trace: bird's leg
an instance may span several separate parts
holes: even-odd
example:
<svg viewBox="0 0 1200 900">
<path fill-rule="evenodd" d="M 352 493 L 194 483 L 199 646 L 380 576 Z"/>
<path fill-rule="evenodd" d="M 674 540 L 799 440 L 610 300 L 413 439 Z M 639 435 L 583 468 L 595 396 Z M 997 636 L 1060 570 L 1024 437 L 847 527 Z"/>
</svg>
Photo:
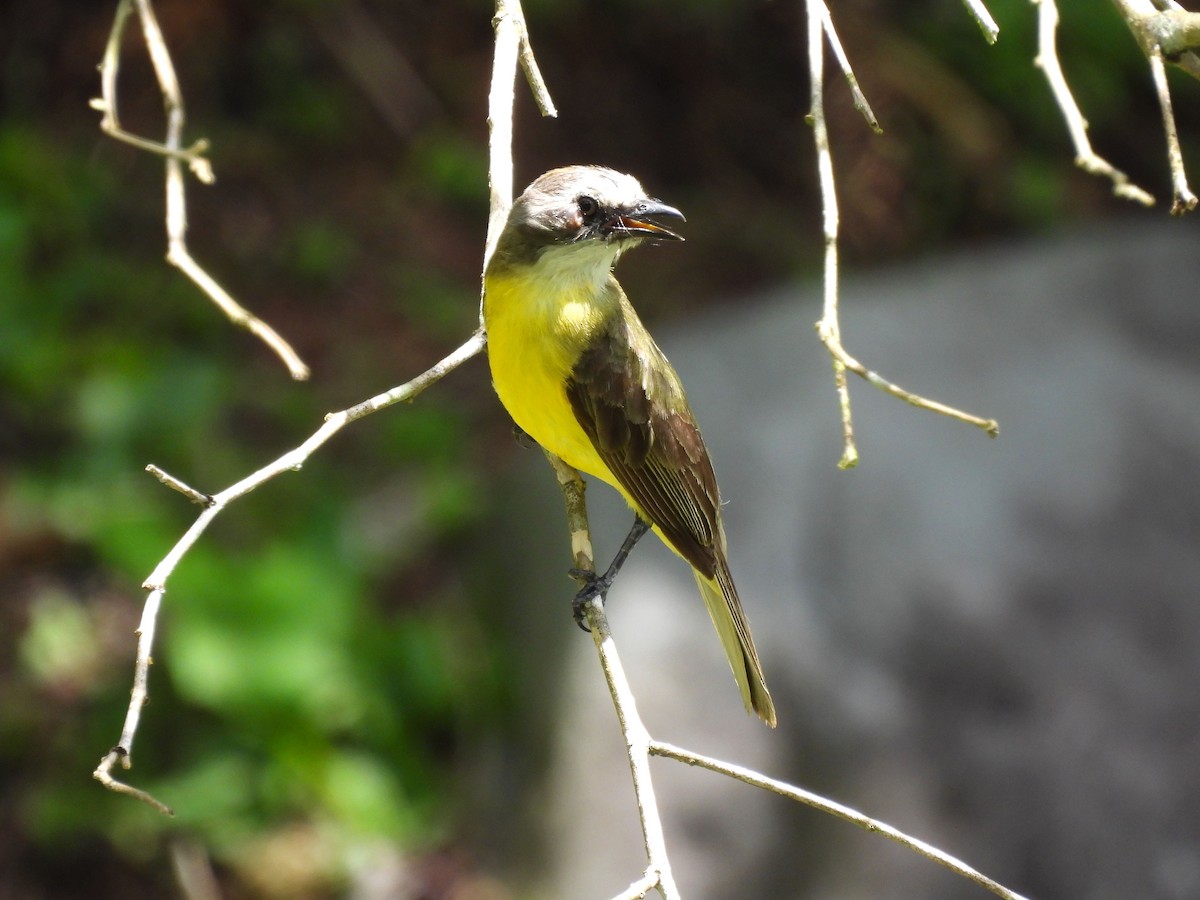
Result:
<svg viewBox="0 0 1200 900">
<path fill-rule="evenodd" d="M 590 631 L 586 623 L 586 605 L 597 596 L 605 597 L 615 578 L 635 545 L 650 528 L 650 524 L 636 514 L 634 523 L 608 568 L 603 575 L 598 576 L 594 573 L 572 568 L 570 575 L 587 579 L 586 583 L 576 595 L 572 603 L 572 611 L 576 623 L 583 631 Z"/>
</svg>

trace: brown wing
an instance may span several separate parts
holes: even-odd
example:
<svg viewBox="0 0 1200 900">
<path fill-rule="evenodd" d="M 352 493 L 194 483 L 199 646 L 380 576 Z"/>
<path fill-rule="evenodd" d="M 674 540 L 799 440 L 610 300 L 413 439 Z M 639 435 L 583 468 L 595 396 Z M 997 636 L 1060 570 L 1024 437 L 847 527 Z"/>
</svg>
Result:
<svg viewBox="0 0 1200 900">
<path fill-rule="evenodd" d="M 566 392 L 576 417 L 608 467 L 645 515 L 691 565 L 707 578 L 713 578 L 723 553 L 718 523 L 719 496 L 713 467 L 676 373 L 622 297 L 623 316 L 615 318 L 580 357 L 566 384 Z"/>
<path fill-rule="evenodd" d="M 747 707 L 773 728 L 777 720 L 750 631 L 726 562 L 723 532 L 719 523 L 719 494 L 711 462 L 677 376 L 622 295 L 620 299 L 622 314 L 601 331 L 579 359 L 565 385 L 572 410 L 601 457 L 641 511 L 696 571 L 698 584 Z"/>
</svg>

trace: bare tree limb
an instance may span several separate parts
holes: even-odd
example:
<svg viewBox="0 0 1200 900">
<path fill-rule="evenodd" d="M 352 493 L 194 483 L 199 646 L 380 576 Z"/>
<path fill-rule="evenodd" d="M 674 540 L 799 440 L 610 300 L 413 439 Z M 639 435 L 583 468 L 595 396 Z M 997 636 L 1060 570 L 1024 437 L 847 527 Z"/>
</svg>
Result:
<svg viewBox="0 0 1200 900">
<path fill-rule="evenodd" d="M 615 896 L 612 900 L 643 900 L 650 891 L 658 888 L 659 880 L 655 873 L 647 873 L 641 878 L 634 882 L 620 894 Z"/>
<path fill-rule="evenodd" d="M 998 38 L 999 27 L 981 0 L 963 0 L 966 7 L 979 26 L 985 38 L 989 44 L 994 44 Z"/>
<path fill-rule="evenodd" d="M 1200 77 L 1200 58 L 1191 50 L 1200 31 L 1200 20 L 1174 3 L 1159 3 L 1169 9 L 1162 13 L 1151 0 L 1112 0 L 1148 61 L 1160 106 L 1167 145 L 1168 164 L 1173 186 L 1172 215 L 1181 215 L 1196 208 L 1198 200 L 1189 188 L 1175 121 L 1165 67 L 1165 61 L 1174 62 L 1195 77 Z"/>
<path fill-rule="evenodd" d="M 819 181 L 822 199 L 824 251 L 824 311 L 817 328 L 822 341 L 830 351 L 843 428 L 843 451 L 839 467 L 850 468 L 857 464 L 858 454 L 853 431 L 853 423 L 845 363 L 832 348 L 841 346 L 840 339 L 837 241 L 839 228 L 839 219 L 832 159 L 823 105 L 824 83 L 824 46 L 822 37 L 830 17 L 822 0 L 807 0 L 808 24 L 808 53 L 811 80 L 809 122 L 812 127 L 817 152 Z"/>
<path fill-rule="evenodd" d="M 681 896 L 673 879 L 649 767 L 650 737 L 637 711 L 634 695 L 624 673 L 603 607 L 603 596 L 598 596 L 588 603 L 587 620 L 619 721 L 632 774 L 648 867 L 644 877 L 621 896 L 628 897 L 642 896 L 651 887 L 657 887 L 664 900 L 675 900 Z M 571 540 L 574 572 L 595 574 L 585 497 L 585 485 L 578 472 L 553 455 L 546 453 L 563 492 Z"/>
<path fill-rule="evenodd" d="M 949 854 L 876 819 L 817 794 L 743 767 L 652 739 L 637 710 L 635 697 L 623 670 L 603 606 L 603 597 L 597 597 L 588 604 L 587 619 L 621 729 L 631 770 L 648 865 L 645 874 L 613 900 L 627 900 L 644 897 L 649 890 L 657 888 L 665 900 L 680 897 L 673 879 L 649 766 L 651 755 L 701 767 L 773 792 L 882 835 L 914 851 L 1007 900 L 1025 899 Z M 572 570 L 579 573 L 581 584 L 588 573 L 594 573 L 594 560 L 588 523 L 585 485 L 578 472 L 547 452 L 564 497 L 572 550 Z"/>
<path fill-rule="evenodd" d="M 161 483 L 182 494 L 194 503 L 203 506 L 210 506 L 213 502 L 212 497 L 193 488 L 153 464 L 148 464 L 144 470 L 156 477 Z"/>
<path fill-rule="evenodd" d="M 982 429 L 991 436 L 998 435 L 998 423 L 991 419 L 985 419 L 913 393 L 889 381 L 866 367 L 847 352 L 842 343 L 839 324 L 838 247 L 839 218 L 833 165 L 823 104 L 824 82 L 824 46 L 822 37 L 835 31 L 824 0 L 807 0 L 808 24 L 808 51 L 811 81 L 809 123 L 812 127 L 817 154 L 823 214 L 824 258 L 824 296 L 823 315 L 816 327 L 821 340 L 831 355 L 843 433 L 843 452 L 838 464 L 843 469 L 857 465 L 858 453 L 854 438 L 852 414 L 846 372 L 853 372 L 876 387 L 913 405 L 954 418 Z"/>
<path fill-rule="evenodd" d="M 172 809 L 146 792 L 113 778 L 111 771 L 118 761 L 126 771 L 132 767 L 131 751 L 140 719 L 141 711 L 148 699 L 148 686 L 149 668 L 152 662 L 151 654 L 158 611 L 161 605 L 162 591 L 152 591 L 147 598 L 136 634 L 138 639 L 134 681 L 129 705 L 119 741 L 102 759 L 92 776 L 110 790 L 125 794 L 148 804 L 166 815 L 174 816 Z"/>
<path fill-rule="evenodd" d="M 1087 135 L 1087 123 L 1077 105 L 1063 73 L 1058 57 L 1056 36 L 1059 19 L 1056 0 L 1032 0 L 1038 7 L 1038 54 L 1035 59 L 1035 65 L 1042 69 L 1048 84 L 1063 115 L 1075 149 L 1075 164 L 1090 174 L 1108 178 L 1112 182 L 1114 195 L 1148 206 L 1155 204 L 1153 196 L 1129 180 L 1128 176 L 1094 152 Z"/>
<path fill-rule="evenodd" d="M 307 459 L 346 425 L 398 402 L 410 400 L 485 348 L 486 336 L 481 324 L 465 343 L 434 366 L 412 380 L 341 411 L 328 415 L 321 427 L 297 447 L 228 488 L 210 496 L 153 466 L 149 470 L 163 483 L 206 507 L 196 520 L 149 575 L 143 585 L 149 592 L 137 633 L 139 637 L 131 698 L 119 742 L 102 760 L 92 775 L 109 789 L 135 797 L 170 815 L 170 808 L 142 790 L 130 786 L 114 778 L 111 771 L 119 763 L 127 770 L 133 765 L 131 755 L 142 708 L 148 696 L 148 679 L 156 620 L 170 575 L 211 523 L 232 502 L 284 472 L 299 470 Z M 497 0 L 496 61 L 489 100 L 490 148 L 491 211 L 489 216 L 488 257 L 511 206 L 513 84 L 523 42 L 528 43 L 520 0 Z M 131 0 L 122 0 L 110 45 L 110 53 L 130 12 Z M 495 190 L 495 185 L 509 185 L 508 193 Z M 115 62 L 109 75 L 115 84 Z M 108 107 L 115 115 L 115 104 Z"/>
<path fill-rule="evenodd" d="M 1172 215 L 1182 215 L 1196 208 L 1198 199 L 1189 187 L 1171 101 L 1164 60 L 1161 49 L 1155 48 L 1149 51 L 1148 56 L 1151 72 L 1160 105 L 1167 144 L 1168 165 L 1171 174 L 1173 190 Z"/>
<path fill-rule="evenodd" d="M 299 470 L 316 451 L 348 424 L 399 402 L 412 400 L 455 368 L 482 351 L 485 341 L 482 330 L 477 330 L 465 343 L 433 367 L 410 381 L 340 412 L 329 414 L 321 427 L 297 447 L 229 487 L 210 496 L 186 487 L 181 492 L 192 498 L 207 497 L 204 510 L 144 581 L 143 586 L 149 592 L 137 633 L 139 637 L 135 664 L 134 685 L 119 743 L 103 758 L 93 774 L 106 787 L 141 799 L 163 812 L 171 814 L 170 808 L 145 792 L 115 780 L 110 772 L 119 761 L 125 770 L 132 766 L 132 751 L 142 709 L 148 697 L 149 669 L 153 661 L 151 654 L 157 617 L 169 578 L 184 557 L 213 521 L 228 505 L 281 474 Z M 154 475 L 177 491 L 182 482 L 154 466 Z"/>
<path fill-rule="evenodd" d="M 133 0 L 120 0 L 100 67 L 102 96 L 91 101 L 91 106 L 104 114 L 100 126 L 103 131 L 116 139 L 151 153 L 180 159 L 187 162 L 194 175 L 203 183 L 210 184 L 215 180 L 210 163 L 203 155 L 208 150 L 208 142 L 203 138 L 185 150 L 146 139 L 125 130 L 119 123 L 116 86 L 120 60 L 120 46 L 127 20 L 134 9 Z M 152 22 L 146 34 L 147 25 L 142 24 L 149 48 L 152 34 L 158 36 L 158 45 L 150 52 L 161 86 L 165 77 L 156 68 L 164 59 L 169 75 L 165 83 L 177 85 L 171 64 L 151 9 L 147 6 Z M 177 91 L 173 96 L 167 94 L 164 87 L 164 102 L 169 108 L 173 101 L 180 110 L 183 102 Z M 138 6 L 140 17 L 143 7 Z"/>
<path fill-rule="evenodd" d="M 1152 28 L 1158 32 L 1158 38 L 1167 61 L 1180 67 L 1194 78 L 1200 79 L 1200 56 L 1194 51 L 1200 48 L 1200 13 L 1191 13 L 1174 0 L 1150 0 L 1156 10 L 1167 15 L 1160 18 L 1158 24 L 1152 24 Z"/>
<path fill-rule="evenodd" d="M 764 776 L 755 771 L 696 753 L 664 742 L 652 741 L 649 748 L 650 754 L 710 770 L 791 799 L 856 825 L 871 833 L 878 833 L 909 849 L 918 853 L 999 896 L 1008 900 L 1026 900 L 1017 894 L 954 857 L 885 823 L 814 793 L 781 781 Z"/>
<path fill-rule="evenodd" d="M 103 759 L 93 775 L 109 789 L 131 795 L 169 814 L 170 809 L 147 793 L 116 780 L 111 773 L 118 762 L 128 770 L 140 715 L 148 694 L 148 678 L 156 620 L 170 575 L 209 525 L 231 503 L 284 472 L 297 470 L 324 444 L 349 423 L 399 402 L 411 400 L 485 347 L 486 336 L 481 326 L 464 344 L 432 368 L 406 383 L 327 417 L 323 425 L 296 448 L 224 490 L 209 496 L 155 467 L 148 467 L 163 483 L 206 508 L 144 582 L 149 593 L 141 618 L 133 689 L 119 743 Z M 667 900 L 681 896 L 672 875 L 649 767 L 652 754 L 708 768 L 791 797 L 885 835 L 937 861 L 1005 898 L 1021 898 L 946 854 L 877 821 L 818 796 L 751 771 L 652 740 L 637 711 L 635 699 L 622 668 L 600 597 L 588 604 L 587 618 L 621 727 L 630 764 L 648 864 L 645 872 L 620 897 L 643 897 L 654 888 Z M 849 451 L 854 451 L 845 370 L 850 370 L 913 403 L 973 421 L 971 417 L 899 390 L 862 366 L 842 349 L 837 324 L 837 212 L 832 163 L 821 100 L 823 33 L 830 40 L 849 80 L 856 84 L 823 1 L 809 0 L 810 56 L 813 67 L 813 123 L 817 141 L 825 214 L 826 258 L 826 313 L 822 335 L 833 356 Z M 496 49 L 489 103 L 491 211 L 484 260 L 485 268 L 512 203 L 512 104 L 516 65 L 522 65 L 543 113 L 554 114 L 536 67 L 518 0 L 496 0 Z M 594 561 L 587 519 L 584 485 L 577 472 L 550 456 L 564 494 L 575 569 L 594 572 Z M 171 132 L 161 151 L 183 180 L 179 164 L 189 158 Z M 122 0 L 114 30 L 117 39 L 130 10 L 130 0 Z M 149 11 L 149 0 L 136 0 L 139 9 Z M 862 97 L 863 114 L 873 123 L 869 108 Z M 115 124 L 115 91 L 110 109 Z M 115 60 L 109 75 L 115 85 Z M 172 190 L 168 167 L 168 195 Z"/>
<path fill-rule="evenodd" d="M 215 181 L 210 163 L 204 155 L 209 143 L 203 139 L 186 148 L 182 147 L 182 133 L 185 119 L 182 94 L 173 64 L 150 0 L 120 0 L 100 68 L 102 97 L 91 102 L 92 107 L 102 112 L 101 129 L 110 136 L 143 150 L 163 156 L 166 164 L 166 229 L 168 241 L 167 260 L 196 284 L 234 324 L 247 330 L 268 345 L 284 363 L 293 379 L 306 380 L 310 372 L 293 348 L 271 327 L 238 304 L 191 256 L 186 243 L 186 200 L 182 164 L 186 163 L 189 169 L 202 183 L 211 184 Z M 116 88 L 122 36 L 129 16 L 136 8 L 143 35 L 163 98 L 167 122 L 166 140 L 160 144 L 128 132 L 119 123 Z"/>
<path fill-rule="evenodd" d="M 496 41 L 489 101 L 488 123 L 490 139 L 489 179 L 490 185 L 490 212 L 484 258 L 484 271 L 492 255 L 508 214 L 513 195 L 512 128 L 513 83 L 518 60 L 523 69 L 537 105 L 544 116 L 555 117 L 557 113 L 533 56 L 522 8 L 517 0 L 497 0 L 495 14 L 492 20 Z M 481 290 L 480 322 L 483 318 Z"/>
<path fill-rule="evenodd" d="M 852 102 L 856 109 L 862 114 L 868 125 L 876 134 L 882 134 L 883 131 L 866 98 L 859 85 L 832 21 L 827 7 L 822 2 L 820 9 L 824 33 L 852 92 Z"/>
</svg>

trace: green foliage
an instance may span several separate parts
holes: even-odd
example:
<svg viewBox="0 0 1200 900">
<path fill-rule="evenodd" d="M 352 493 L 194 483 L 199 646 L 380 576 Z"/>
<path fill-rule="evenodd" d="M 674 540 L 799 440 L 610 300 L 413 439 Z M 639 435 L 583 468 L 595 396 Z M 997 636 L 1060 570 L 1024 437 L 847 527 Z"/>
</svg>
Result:
<svg viewBox="0 0 1200 900">
<path fill-rule="evenodd" d="M 163 847 L 180 836 L 197 837 L 215 857 L 232 896 L 336 896 L 355 856 L 382 841 L 403 855 L 454 836 L 451 786 L 463 743 L 482 744 L 481 729 L 500 729 L 517 698 L 504 658 L 530 652 L 494 646 L 466 595 L 476 575 L 470 544 L 490 502 L 486 487 L 504 455 L 487 441 L 502 425 L 478 360 L 418 400 L 348 428 L 304 466 L 241 500 L 202 537 L 172 578 L 162 611 L 150 693 L 129 776 L 177 808 L 175 821 L 100 789 L 86 776 L 118 735 L 128 697 L 142 580 L 199 511 L 141 471 L 151 461 L 206 492 L 228 486 L 307 437 L 324 415 L 413 376 L 461 341 L 477 324 L 478 274 L 487 209 L 485 98 L 491 51 L 486 4 L 353 4 L 411 66 L 424 96 L 409 132 L 388 123 L 363 86 L 379 73 L 332 52 L 321 30 L 339 22 L 337 0 L 239 4 L 157 4 L 189 106 L 188 138 L 212 137 L 217 185 L 188 184 L 192 250 L 237 297 L 294 341 L 315 369 L 312 383 L 293 385 L 258 341 L 230 325 L 189 281 L 163 262 L 162 162 L 101 136 L 87 107 L 112 10 L 50 3 L 14 5 L 49 25 L 0 28 L 0 412 L 0 762 L 9 817 L 0 824 L 0 874 L 39 862 L 14 896 L 166 896 L 174 892 Z M 797 270 L 819 250 L 819 211 L 810 153 L 800 5 L 713 1 L 665 6 L 532 0 L 525 4 L 542 67 L 562 115 L 556 122 L 536 121 L 518 80 L 517 181 L 551 165 L 591 161 L 627 167 L 686 210 L 693 253 L 663 280 L 682 312 Z M 1033 9 L 1026 0 L 991 1 L 1002 39 L 989 49 L 959 3 L 927 2 L 832 9 L 857 72 L 888 133 L 875 139 L 840 100 L 829 100 L 846 238 L 880 254 L 1048 223 L 1079 210 L 1085 189 L 1108 205 L 1107 187 L 1072 171 L 1065 130 L 1034 66 Z M 1129 155 L 1161 170 L 1158 112 L 1137 97 L 1149 79 L 1130 37 L 1109 8 L 1063 3 L 1062 61 L 1099 146 L 1117 130 Z M 159 134 L 163 104 L 132 28 L 122 82 L 122 116 L 138 132 Z M 893 89 L 911 64 L 925 73 L 920 89 L 965 105 L 989 133 L 946 149 L 963 109 L 932 109 Z M 309 882 L 250 883 L 277 842 L 312 863 Z"/>
<path fill-rule="evenodd" d="M 164 263 L 161 213 L 88 156 L 98 137 L 69 149 L 36 128 L 0 122 L 0 531 L 5 547 L 28 546 L 29 570 L 7 570 L 3 633 L 11 634 L 13 666 L 0 670 L 0 763 L 21 772 L 8 844 L 58 860 L 55 878 L 37 889 L 68 895 L 97 838 L 131 866 L 166 875 L 165 842 L 185 834 L 198 838 L 220 865 L 237 868 L 279 829 L 308 822 L 324 847 L 306 890 L 336 890 L 345 868 L 371 841 L 419 849 L 447 831 L 447 784 L 462 710 L 489 688 L 486 654 L 465 667 L 454 659 L 463 601 L 454 587 L 442 589 L 439 606 L 403 591 L 408 567 L 475 520 L 481 508 L 478 479 L 462 467 L 467 429 L 459 412 L 436 402 L 392 411 L 360 425 L 353 441 L 332 444 L 300 474 L 288 474 L 228 512 L 191 551 L 170 582 L 160 617 L 151 692 L 128 777 L 177 809 L 174 821 L 100 788 L 86 776 L 119 733 L 128 694 L 141 593 L 137 584 L 183 533 L 199 510 L 142 471 L 150 461 L 208 491 L 241 478 L 315 430 L 325 409 L 311 387 L 289 384 L 278 364 L 228 323 L 196 289 Z M 362 262 L 364 238 L 330 212 L 293 222 L 268 263 L 277 291 L 337 298 Z M 281 75 L 296 62 L 285 34 L 261 62 L 282 68 L 265 86 L 281 126 L 310 141 L 345 137 L 339 99 L 328 88 Z M 465 315 L 444 311 L 456 291 L 447 277 L 421 273 L 425 287 L 405 294 L 417 325 L 446 334 L 475 316 L 471 289 L 460 299 Z M 451 150 L 423 163 L 447 185 L 471 167 Z M 388 386 L 381 376 L 336 388 L 355 400 Z M 331 343 L 343 340 L 327 317 L 321 322 Z"/>
</svg>

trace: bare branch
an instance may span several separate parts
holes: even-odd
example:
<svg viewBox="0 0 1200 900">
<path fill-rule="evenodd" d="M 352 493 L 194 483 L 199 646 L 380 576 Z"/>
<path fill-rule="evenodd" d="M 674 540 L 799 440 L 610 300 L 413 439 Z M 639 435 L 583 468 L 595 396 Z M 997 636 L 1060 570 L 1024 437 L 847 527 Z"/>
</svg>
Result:
<svg viewBox="0 0 1200 900">
<path fill-rule="evenodd" d="M 327 415 L 322 426 L 301 444 L 260 469 L 227 488 L 211 496 L 209 504 L 189 529 L 143 583 L 143 587 L 152 591 L 164 591 L 167 580 L 183 557 L 216 517 L 231 503 L 256 489 L 266 482 L 288 471 L 299 471 L 307 460 L 332 437 L 348 424 L 399 402 L 412 400 L 464 362 L 481 352 L 485 343 L 482 331 L 476 331 L 465 343 L 434 366 L 408 382 L 344 410 Z"/>
<path fill-rule="evenodd" d="M 882 134 L 882 129 L 862 91 L 843 48 L 827 7 L 822 1 L 820 7 L 823 23 L 823 29 L 827 39 L 852 92 L 852 102 L 856 109 L 863 115 L 871 129 L 877 134 Z"/>
<path fill-rule="evenodd" d="M 620 894 L 613 898 L 613 900 L 642 900 L 652 890 L 658 887 L 659 881 L 657 874 L 652 872 L 647 872 L 643 877 L 634 882 Z"/>
<path fill-rule="evenodd" d="M 965 5 L 979 26 L 989 44 L 994 44 L 998 38 L 998 26 L 981 0 L 964 0 Z"/>
<path fill-rule="evenodd" d="M 185 496 L 194 503 L 203 506 L 208 506 L 212 504 L 212 497 L 193 488 L 153 464 L 147 464 L 144 470 L 155 476 L 160 482 Z"/>
<path fill-rule="evenodd" d="M 518 0 L 497 0 L 495 14 L 492 21 L 495 34 L 495 49 L 488 105 L 490 210 L 483 266 L 485 271 L 506 220 L 514 192 L 513 184 L 512 138 L 515 71 L 519 62 L 525 73 L 536 102 L 543 115 L 554 117 L 557 113 L 533 56 L 523 11 Z M 482 293 L 481 289 L 480 321 L 482 326 Z"/>
<path fill-rule="evenodd" d="M 120 48 L 124 30 L 129 16 L 133 11 L 134 0 L 120 0 L 100 68 L 101 75 L 102 97 L 93 99 L 90 103 L 91 107 L 103 113 L 100 128 L 114 138 L 146 151 L 187 162 L 194 175 L 205 184 L 212 184 L 215 179 L 209 162 L 203 155 L 208 149 L 208 140 L 201 139 L 187 149 L 173 147 L 138 136 L 124 129 L 119 122 L 116 85 L 120 61 Z M 159 49 L 150 48 L 151 58 L 162 86 L 165 74 L 159 72 L 157 67 L 163 59 L 171 76 L 165 81 L 168 86 L 173 84 L 176 89 L 174 96 L 168 96 L 164 87 L 164 102 L 169 108 L 172 102 L 182 109 L 182 102 L 169 58 L 159 32 Z M 156 20 L 150 30 L 150 34 L 157 32 Z M 146 6 L 152 19 L 154 13 Z M 139 4 L 139 17 L 143 14 Z"/>
<path fill-rule="evenodd" d="M 132 694 L 120 740 L 104 758 L 93 776 L 110 789 L 134 796 L 169 814 L 170 809 L 146 793 L 112 779 L 111 770 L 119 760 L 126 770 L 132 766 L 131 754 L 142 708 L 148 696 L 148 678 L 156 620 L 169 577 L 187 553 L 217 516 L 231 503 L 282 473 L 299 470 L 312 454 L 349 423 L 399 402 L 412 400 L 451 371 L 483 350 L 485 341 L 482 330 L 477 330 L 465 343 L 433 367 L 410 381 L 345 410 L 329 414 L 322 426 L 300 445 L 262 468 L 220 492 L 209 496 L 186 486 L 172 476 L 162 472 L 161 481 L 193 499 L 207 497 L 205 508 L 192 525 L 159 563 L 142 585 L 149 591 L 137 633 L 139 637 Z"/>
<path fill-rule="evenodd" d="M 633 885 L 622 897 L 642 897 L 649 888 L 657 887 L 664 900 L 676 900 L 680 895 L 673 879 L 649 767 L 650 736 L 638 714 L 634 695 L 624 673 L 603 607 L 603 596 L 597 596 L 587 606 L 587 620 L 616 711 L 630 764 L 648 864 L 645 876 Z M 546 453 L 563 493 L 571 539 L 574 572 L 595 573 L 585 497 L 585 486 L 578 472 L 552 454 Z"/>
<path fill-rule="evenodd" d="M 1181 215 L 1196 208 L 1198 202 L 1188 185 L 1165 69 L 1165 60 L 1174 62 L 1196 77 L 1200 77 L 1200 58 L 1189 49 L 1193 44 L 1195 20 L 1176 4 L 1170 3 L 1168 12 L 1159 12 L 1152 0 L 1112 0 L 1148 61 L 1162 113 L 1168 160 L 1173 186 L 1172 215 Z M 1169 5 L 1160 1 L 1160 6 Z"/>
<path fill-rule="evenodd" d="M 186 203 L 182 165 L 186 163 L 189 169 L 202 183 L 213 184 L 214 177 L 210 163 L 204 155 L 209 145 L 203 138 L 185 149 L 182 145 L 182 133 L 185 119 L 182 95 L 172 61 L 150 0 L 120 0 L 100 68 L 102 97 L 91 102 L 92 107 L 102 112 L 101 129 L 114 138 L 166 158 L 166 229 L 168 241 L 167 260 L 191 279 L 225 314 L 235 324 L 249 331 L 267 344 L 285 364 L 294 380 L 308 379 L 309 370 L 290 345 L 267 324 L 243 308 L 192 258 L 186 244 Z M 130 14 L 136 8 L 144 38 L 163 98 L 167 122 L 167 135 L 163 144 L 151 141 L 126 131 L 119 123 L 116 88 L 122 36 Z"/>
<path fill-rule="evenodd" d="M 150 593 L 143 608 L 142 616 L 136 633 L 138 637 L 134 682 L 124 724 L 118 744 L 109 751 L 93 773 L 94 777 L 110 790 L 129 795 L 148 804 L 166 815 L 173 816 L 173 810 L 143 790 L 128 785 L 112 777 L 111 770 L 118 760 L 126 771 L 132 767 L 131 753 L 139 722 L 141 711 L 148 699 L 148 674 L 152 659 L 151 654 L 158 610 L 160 606 L 163 592 L 159 590 Z"/>
<path fill-rule="evenodd" d="M 824 76 L 822 35 L 833 28 L 824 0 L 807 0 L 808 24 L 808 49 L 811 83 L 809 123 L 813 128 L 823 209 L 824 263 L 824 301 L 822 318 L 816 325 L 819 336 L 831 355 L 843 433 L 843 452 L 838 464 L 843 469 L 857 465 L 858 454 L 854 438 L 852 415 L 846 373 L 852 371 L 874 386 L 915 406 L 933 411 L 981 428 L 991 436 L 998 434 L 998 425 L 994 420 L 982 418 L 912 393 L 892 383 L 863 365 L 846 351 L 841 340 L 839 320 L 838 254 L 837 250 L 839 219 L 833 164 L 823 105 Z"/>
<path fill-rule="evenodd" d="M 652 739 L 638 713 L 635 698 L 625 676 L 607 620 L 600 596 L 589 603 L 587 618 L 622 731 L 633 778 L 648 864 L 646 873 L 613 900 L 630 900 L 642 897 L 656 887 L 666 900 L 679 896 L 671 873 L 649 767 L 649 757 L 658 756 L 705 768 L 776 793 L 885 836 L 899 844 L 917 852 L 1007 900 L 1025 899 L 954 857 L 887 824 L 814 793 L 742 767 Z M 547 452 L 563 494 L 571 538 L 573 570 L 583 573 L 595 572 L 585 497 L 585 485 L 577 471 Z"/>
<path fill-rule="evenodd" d="M 1172 215 L 1181 215 L 1196 208 L 1198 201 L 1196 196 L 1189 188 L 1174 116 L 1163 56 L 1160 49 L 1154 48 L 1147 54 L 1161 110 L 1167 146 L 1168 162 L 1173 188 Z"/>
<path fill-rule="evenodd" d="M 1035 65 L 1041 68 L 1064 118 L 1074 146 L 1076 165 L 1090 174 L 1108 178 L 1112 182 L 1114 195 L 1148 206 L 1155 204 L 1153 196 L 1130 181 L 1127 175 L 1113 166 L 1093 151 L 1087 133 L 1087 124 L 1076 103 L 1061 68 L 1058 58 L 1056 37 L 1059 18 L 1055 0 L 1032 0 L 1039 6 L 1038 19 L 1038 32 L 1039 46 Z"/>
<path fill-rule="evenodd" d="M 520 42 L 520 63 L 540 113 L 546 117 L 557 117 L 557 111 L 547 88 L 533 52 L 523 13 L 518 3 L 514 8 L 519 16 Z"/>
<path fill-rule="evenodd" d="M 829 14 L 822 0 L 807 0 L 808 26 L 808 53 L 811 77 L 809 122 L 813 129 L 818 161 L 818 171 L 822 200 L 824 248 L 824 312 L 818 328 L 827 347 L 833 342 L 840 342 L 840 329 L 838 313 L 838 262 L 837 245 L 839 225 L 835 181 L 823 103 L 824 49 L 822 37 Z M 834 355 L 832 362 L 843 427 L 843 451 L 839 467 L 850 468 L 857 464 L 858 455 L 853 433 L 852 413 L 844 363 Z"/>
<path fill-rule="evenodd" d="M 150 469 L 168 486 L 205 505 L 205 509 L 149 575 L 143 585 L 149 591 L 138 632 L 139 637 L 132 694 L 119 744 L 102 759 L 93 776 L 109 789 L 133 796 L 168 814 L 170 809 L 148 794 L 114 779 L 110 772 L 119 760 L 125 770 L 132 766 L 131 752 L 142 709 L 148 695 L 147 685 L 156 619 L 169 576 L 211 523 L 230 503 L 284 472 L 299 470 L 311 455 L 348 424 L 394 404 L 412 400 L 458 366 L 483 351 L 487 339 L 481 324 L 465 343 L 427 371 L 408 382 L 326 417 L 324 424 L 297 447 L 228 488 L 210 496 L 196 490 L 155 467 Z M 496 210 L 501 207 L 506 214 L 512 196 L 496 194 L 495 185 L 511 185 L 512 85 L 518 60 L 518 45 L 525 26 L 519 0 L 497 0 L 497 19 L 511 23 L 507 28 L 497 28 L 496 56 L 506 64 L 494 67 L 489 120 L 493 127 L 490 176 L 493 187 L 491 224 L 497 221 Z M 120 28 L 129 14 L 129 0 L 122 0 L 114 32 L 119 40 Z M 509 84 L 507 93 L 496 88 L 496 81 Z M 508 167 L 506 173 L 495 170 L 498 165 Z M 497 218 L 502 228 L 504 215 Z M 520 27 L 510 31 L 515 21 Z M 111 75 L 115 84 L 115 66 Z"/>
<path fill-rule="evenodd" d="M 764 776 L 752 770 L 699 754 L 664 742 L 652 741 L 649 748 L 650 754 L 710 770 L 791 799 L 854 824 L 869 832 L 878 833 L 909 849 L 913 850 L 997 895 L 1008 900 L 1026 900 L 1017 894 L 954 857 L 885 823 L 814 793 L 781 781 Z"/>
<path fill-rule="evenodd" d="M 1200 79 L 1200 58 L 1194 50 L 1200 49 L 1200 13 L 1192 13 L 1173 0 L 1151 0 L 1154 6 L 1162 15 L 1150 19 L 1147 23 L 1148 30 L 1154 33 L 1167 61 L 1176 65 L 1195 78 Z"/>
</svg>

